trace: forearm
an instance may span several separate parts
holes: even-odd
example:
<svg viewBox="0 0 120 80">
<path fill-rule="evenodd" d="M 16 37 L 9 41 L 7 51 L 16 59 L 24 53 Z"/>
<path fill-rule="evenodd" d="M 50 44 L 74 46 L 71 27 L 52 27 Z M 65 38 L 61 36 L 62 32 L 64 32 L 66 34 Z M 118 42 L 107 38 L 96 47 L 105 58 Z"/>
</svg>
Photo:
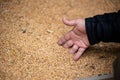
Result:
<svg viewBox="0 0 120 80">
<path fill-rule="evenodd" d="M 120 42 L 120 11 L 117 13 L 109 13 L 102 15 L 98 15 L 91 18 L 86 18 L 85 20 L 86 24 L 85 22 L 86 26 L 86 30 L 90 44 L 92 45 L 101 42 L 99 41 L 108 42 Z"/>
</svg>

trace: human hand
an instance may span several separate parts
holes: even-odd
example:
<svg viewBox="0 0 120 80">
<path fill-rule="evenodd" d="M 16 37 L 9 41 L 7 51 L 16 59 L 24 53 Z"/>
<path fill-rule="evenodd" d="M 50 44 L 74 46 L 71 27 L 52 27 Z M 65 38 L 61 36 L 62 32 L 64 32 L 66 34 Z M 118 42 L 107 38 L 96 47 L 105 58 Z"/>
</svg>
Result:
<svg viewBox="0 0 120 80">
<path fill-rule="evenodd" d="M 65 48 L 71 48 L 69 51 L 69 53 L 75 54 L 73 59 L 76 61 L 78 60 L 85 50 L 89 47 L 90 43 L 89 43 L 85 27 L 85 20 L 84 19 L 80 19 L 70 20 L 70 21 L 65 18 L 63 18 L 63 23 L 69 26 L 73 26 L 73 29 L 59 39 L 58 44 L 59 45 L 63 46 Z"/>
</svg>

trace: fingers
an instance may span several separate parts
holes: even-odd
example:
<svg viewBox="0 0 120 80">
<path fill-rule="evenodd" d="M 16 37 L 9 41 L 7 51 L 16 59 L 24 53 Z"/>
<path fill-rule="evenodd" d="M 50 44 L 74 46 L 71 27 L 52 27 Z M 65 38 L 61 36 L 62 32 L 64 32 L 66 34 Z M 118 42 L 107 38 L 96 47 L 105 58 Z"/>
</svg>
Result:
<svg viewBox="0 0 120 80">
<path fill-rule="evenodd" d="M 58 42 L 58 45 L 62 45 L 66 42 L 66 38 L 65 40 L 64 36 L 60 38 Z"/>
<path fill-rule="evenodd" d="M 76 45 L 75 45 L 70 49 L 69 53 L 74 54 L 72 53 L 76 53 L 79 47 Z"/>
<path fill-rule="evenodd" d="M 80 41 L 76 41 L 75 44 L 82 48 L 86 48 L 87 47 L 82 40 L 78 40 Z"/>
<path fill-rule="evenodd" d="M 65 18 L 61 19 L 63 20 L 63 23 L 69 26 L 75 26 L 76 24 L 76 20 L 72 20 L 70 21 Z"/>
<path fill-rule="evenodd" d="M 58 45 L 62 45 L 66 43 L 66 41 L 70 40 L 70 38 L 69 34 L 66 34 L 66 35 L 60 38 L 58 42 Z"/>
<path fill-rule="evenodd" d="M 76 53 L 73 59 L 76 61 L 77 61 L 85 50 L 85 48 L 79 48 L 78 52 Z"/>
<path fill-rule="evenodd" d="M 71 40 L 67 41 L 63 46 L 65 48 L 71 48 L 69 47 L 73 46 L 73 41 Z"/>
<path fill-rule="evenodd" d="M 79 47 L 79 46 L 74 44 L 72 40 L 66 40 L 65 36 L 64 38 L 63 36 L 58 42 L 58 44 L 63 46 L 64 48 L 68 48 L 72 47 L 69 52 L 75 55 L 74 56 L 73 60 L 74 59 L 76 61 L 77 61 L 85 50 L 87 48 Z M 76 54 L 74 54 L 74 53 L 75 53 Z"/>
</svg>

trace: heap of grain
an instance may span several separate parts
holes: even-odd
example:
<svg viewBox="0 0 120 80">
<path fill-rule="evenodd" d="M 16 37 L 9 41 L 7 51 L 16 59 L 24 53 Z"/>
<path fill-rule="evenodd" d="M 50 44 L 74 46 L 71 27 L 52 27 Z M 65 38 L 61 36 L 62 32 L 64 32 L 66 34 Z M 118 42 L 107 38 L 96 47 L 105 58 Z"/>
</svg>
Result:
<svg viewBox="0 0 120 80">
<path fill-rule="evenodd" d="M 112 53 L 118 53 L 119 46 L 118 45 L 113 43 L 111 44 L 106 44 L 102 43 L 91 47 L 91 48 L 86 51 L 79 61 L 75 62 L 74 62 L 72 58 L 73 56 L 72 54 L 68 54 L 67 50 L 62 48 L 56 44 L 56 43 L 60 36 L 61 36 L 65 33 L 71 29 L 63 24 L 61 20 L 62 16 L 66 16 L 71 19 L 78 18 L 83 18 L 107 12 L 117 11 L 120 7 L 119 2 L 120 4 L 119 0 L 110 1 L 100 0 L 93 0 L 92 2 L 89 0 L 4 0 L 0 1 L 0 79 L 3 80 L 73 80 L 77 78 L 81 78 L 99 74 L 106 73 L 112 73 L 112 63 L 115 58 L 115 54 Z"/>
</svg>

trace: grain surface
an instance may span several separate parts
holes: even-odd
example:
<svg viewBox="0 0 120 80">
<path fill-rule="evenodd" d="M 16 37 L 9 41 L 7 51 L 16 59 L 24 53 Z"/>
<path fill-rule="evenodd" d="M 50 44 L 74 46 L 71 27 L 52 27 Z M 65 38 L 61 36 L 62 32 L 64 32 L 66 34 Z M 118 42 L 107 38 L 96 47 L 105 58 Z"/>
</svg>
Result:
<svg viewBox="0 0 120 80">
<path fill-rule="evenodd" d="M 119 44 L 111 43 L 107 44 L 103 43 L 98 44 L 90 47 L 84 54 L 77 62 L 73 61 L 73 56 L 72 54 L 68 54 L 68 50 L 61 47 L 57 45 L 57 41 L 59 38 L 61 36 L 71 29 L 71 28 L 64 25 L 61 20 L 62 17 L 65 16 L 70 19 L 81 18 L 83 18 L 93 16 L 99 14 L 107 13 L 117 11 L 120 9 L 120 0 L 0 0 L 0 80 L 74 80 L 78 78 L 82 78 L 100 74 L 105 73 L 112 73 L 112 63 L 116 57 L 117 53 L 119 53 L 120 51 L 120 46 Z"/>
</svg>

